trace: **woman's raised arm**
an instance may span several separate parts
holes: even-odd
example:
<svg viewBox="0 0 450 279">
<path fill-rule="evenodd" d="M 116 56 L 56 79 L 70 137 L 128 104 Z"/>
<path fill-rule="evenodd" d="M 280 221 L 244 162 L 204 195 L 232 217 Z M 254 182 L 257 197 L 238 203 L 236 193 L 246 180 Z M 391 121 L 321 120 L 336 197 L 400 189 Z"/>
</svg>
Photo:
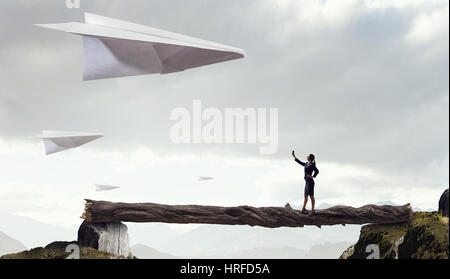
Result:
<svg viewBox="0 0 450 279">
<path fill-rule="evenodd" d="M 292 155 L 295 160 L 295 162 L 296 162 L 301 165 L 304 166 L 307 164 L 303 162 L 298 159 L 295 155 L 295 151 L 292 151 Z"/>
<path fill-rule="evenodd" d="M 301 165 L 304 166 L 307 164 L 301 161 L 297 158 L 295 158 L 295 162 L 296 162 Z"/>
</svg>

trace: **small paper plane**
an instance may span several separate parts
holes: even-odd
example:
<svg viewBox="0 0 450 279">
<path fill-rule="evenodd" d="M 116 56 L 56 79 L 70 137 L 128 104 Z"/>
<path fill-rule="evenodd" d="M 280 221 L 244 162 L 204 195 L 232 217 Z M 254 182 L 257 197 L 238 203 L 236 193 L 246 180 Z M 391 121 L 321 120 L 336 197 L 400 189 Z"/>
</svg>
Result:
<svg viewBox="0 0 450 279">
<path fill-rule="evenodd" d="M 44 141 L 45 147 L 46 155 L 48 155 L 69 149 L 78 147 L 87 143 L 95 140 L 104 136 L 101 134 L 95 134 L 79 132 L 57 131 L 49 131 L 43 130 L 42 135 L 36 136 Z"/>
<path fill-rule="evenodd" d="M 96 184 L 96 190 L 97 192 L 102 191 L 108 191 L 118 189 L 121 187 L 115 186 L 106 185 Z"/>
<path fill-rule="evenodd" d="M 199 181 L 207 181 L 215 179 L 212 177 L 207 177 L 201 176 L 199 177 Z"/>
<path fill-rule="evenodd" d="M 93 14 L 85 13 L 85 23 L 73 22 L 54 24 L 37 24 L 37 26 L 82 36 L 84 49 L 84 80 L 92 80 L 161 73 L 165 74 L 183 71 L 189 69 L 236 59 L 243 58 L 246 53 L 241 49 L 200 39 L 155 28 Z"/>
</svg>

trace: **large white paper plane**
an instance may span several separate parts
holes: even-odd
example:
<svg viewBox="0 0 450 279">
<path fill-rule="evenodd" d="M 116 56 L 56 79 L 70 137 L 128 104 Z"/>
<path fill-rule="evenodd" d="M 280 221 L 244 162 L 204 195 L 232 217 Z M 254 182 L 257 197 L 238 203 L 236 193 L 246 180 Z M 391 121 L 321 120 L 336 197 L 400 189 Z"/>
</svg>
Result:
<svg viewBox="0 0 450 279">
<path fill-rule="evenodd" d="M 85 13 L 85 23 L 74 22 L 55 24 L 36 24 L 39 26 L 82 36 L 84 48 L 84 80 L 91 80 L 141 75 L 158 73 L 163 74 L 178 72 L 193 68 L 231 60 L 243 58 L 246 53 L 241 49 L 200 39 L 129 22 L 92 14 Z"/>
<path fill-rule="evenodd" d="M 55 131 L 43 131 L 42 135 L 39 135 L 38 138 L 42 139 L 45 145 L 46 155 L 48 155 L 69 149 L 78 147 L 92 141 L 104 136 L 101 134 L 95 134 L 79 132 Z"/>
<path fill-rule="evenodd" d="M 96 190 L 97 192 L 104 191 L 109 191 L 121 188 L 117 186 L 104 185 L 100 184 L 96 184 Z"/>
</svg>

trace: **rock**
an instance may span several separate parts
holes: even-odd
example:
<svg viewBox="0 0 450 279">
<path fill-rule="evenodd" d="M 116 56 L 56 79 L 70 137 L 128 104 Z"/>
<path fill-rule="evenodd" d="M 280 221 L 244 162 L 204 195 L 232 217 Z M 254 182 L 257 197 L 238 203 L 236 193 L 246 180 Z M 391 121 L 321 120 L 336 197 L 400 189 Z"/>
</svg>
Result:
<svg viewBox="0 0 450 279">
<path fill-rule="evenodd" d="M 395 259 L 399 259 L 399 246 L 403 244 L 404 240 L 404 236 L 402 236 L 399 240 L 395 241 L 395 242 L 392 248 L 395 254 Z"/>
<path fill-rule="evenodd" d="M 448 236 L 449 232 L 448 218 L 443 218 L 435 212 L 415 212 L 412 221 L 398 224 L 372 225 L 367 225 L 362 227 L 360 237 L 357 243 L 345 251 L 340 258 L 343 259 L 366 259 L 371 252 L 367 252 L 367 247 L 375 245 L 378 247 L 380 259 L 448 259 L 449 253 L 449 240 Z"/>
<path fill-rule="evenodd" d="M 394 259 L 399 256 L 397 256 L 398 246 L 396 245 L 401 237 L 405 235 L 409 227 L 408 223 L 399 223 L 401 224 L 381 225 L 367 225 L 362 227 L 360 237 L 358 241 L 354 246 L 353 253 L 347 253 L 347 259 L 367 259 L 370 253 L 366 252 L 369 245 L 377 245 L 379 249 L 379 254 L 381 259 Z"/>
<path fill-rule="evenodd" d="M 436 213 L 416 213 L 417 217 L 405 235 L 403 243 L 399 247 L 399 259 L 448 259 L 449 253 L 449 228 L 448 223 L 443 220 L 448 218 L 441 217 Z"/>
<path fill-rule="evenodd" d="M 356 245 L 352 245 L 347 249 L 345 250 L 339 258 L 340 259 L 347 259 L 353 255 L 354 254 L 355 246 Z"/>
<path fill-rule="evenodd" d="M 90 247 L 116 256 L 131 257 L 131 251 L 129 245 L 129 240 L 127 226 L 120 222 L 94 223 L 84 221 L 81 225 L 78 231 L 78 244 L 84 247 Z"/>
<path fill-rule="evenodd" d="M 442 195 L 439 201 L 439 212 L 442 212 L 442 216 L 447 217 L 449 217 L 449 189 L 446 189 Z"/>
</svg>

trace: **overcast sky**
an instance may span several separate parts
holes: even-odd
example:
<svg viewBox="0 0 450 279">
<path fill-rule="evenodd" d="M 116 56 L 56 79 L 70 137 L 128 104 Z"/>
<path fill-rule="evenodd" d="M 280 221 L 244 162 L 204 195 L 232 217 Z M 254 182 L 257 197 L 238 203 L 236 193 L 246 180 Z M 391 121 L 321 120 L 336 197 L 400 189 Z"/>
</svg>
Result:
<svg viewBox="0 0 450 279">
<path fill-rule="evenodd" d="M 360 205 L 382 201 L 393 201 L 400 204 L 409 203 L 424 209 L 435 208 L 441 192 L 448 187 L 449 115 L 449 5 L 447 0 L 339 1 L 258 0 L 239 1 L 173 0 L 158 1 L 151 0 L 81 0 L 81 9 L 66 9 L 64 0 L 2 0 L 0 4 L 0 168 L 0 210 L 30 217 L 49 223 L 71 225 L 78 224 L 85 197 L 122 201 L 143 201 L 175 204 L 192 203 L 226 205 L 283 205 L 287 202 L 298 204 L 302 197 L 304 182 L 301 168 L 293 163 L 290 153 L 293 148 L 302 158 L 309 153 L 315 153 L 321 172 L 316 182 L 317 203 Z M 160 28 L 242 48 L 248 56 L 242 59 L 168 75 L 155 75 L 82 82 L 83 52 L 80 37 L 32 26 L 37 23 L 82 22 L 84 11 Z M 171 110 L 177 107 L 191 108 L 193 99 L 200 99 L 205 107 L 230 108 L 279 108 L 279 146 L 277 154 L 260 156 L 257 145 L 175 145 L 170 141 L 169 132 L 173 123 L 169 118 Z M 31 138 L 45 129 L 104 132 L 104 138 L 80 148 L 45 157 L 43 143 Z M 95 182 L 123 187 L 113 192 L 98 194 L 93 192 Z M 213 176 L 216 180 L 200 183 L 197 176 Z"/>
</svg>

